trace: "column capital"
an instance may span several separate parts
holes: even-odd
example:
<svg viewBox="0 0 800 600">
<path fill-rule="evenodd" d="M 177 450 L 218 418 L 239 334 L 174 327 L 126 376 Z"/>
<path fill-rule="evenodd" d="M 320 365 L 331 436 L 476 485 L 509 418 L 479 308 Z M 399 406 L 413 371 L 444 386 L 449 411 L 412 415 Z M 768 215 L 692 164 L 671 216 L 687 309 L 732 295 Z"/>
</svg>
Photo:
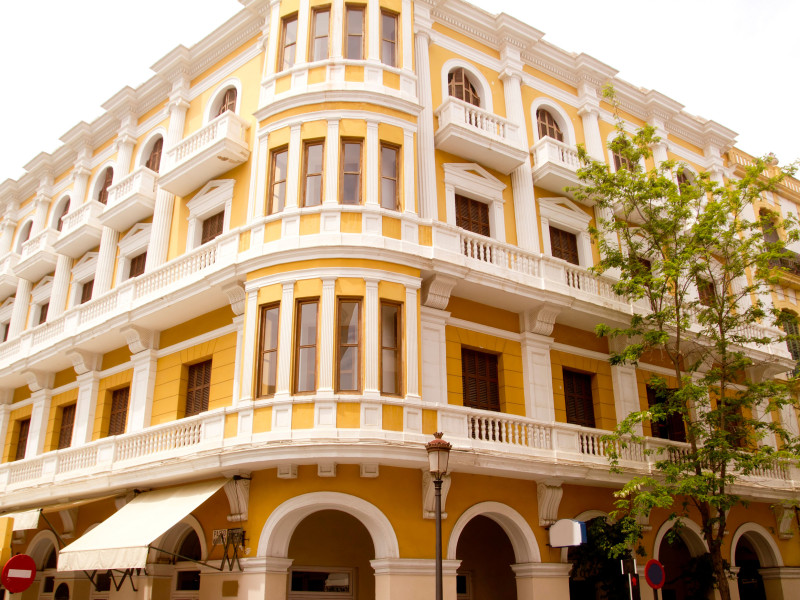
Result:
<svg viewBox="0 0 800 600">
<path fill-rule="evenodd" d="M 521 85 L 523 72 L 520 70 L 512 66 L 504 67 L 499 76 L 500 79 L 504 84 L 511 81 L 515 80 Z"/>
<path fill-rule="evenodd" d="M 599 117 L 600 109 L 599 104 L 596 100 L 594 101 L 588 101 L 581 105 L 577 113 L 580 117 L 589 116 Z"/>
</svg>

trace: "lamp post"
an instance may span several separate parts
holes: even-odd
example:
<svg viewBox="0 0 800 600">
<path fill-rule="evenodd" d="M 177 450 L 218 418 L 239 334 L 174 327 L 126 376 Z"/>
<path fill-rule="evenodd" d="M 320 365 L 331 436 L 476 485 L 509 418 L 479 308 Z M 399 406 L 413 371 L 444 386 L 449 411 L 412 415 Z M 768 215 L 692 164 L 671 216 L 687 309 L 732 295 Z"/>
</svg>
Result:
<svg viewBox="0 0 800 600">
<path fill-rule="evenodd" d="M 436 537 L 436 561 L 435 565 L 436 589 L 436 600 L 442 600 L 443 596 L 442 565 L 442 544 L 441 521 L 441 493 L 442 479 L 447 473 L 449 454 L 452 447 L 450 443 L 442 439 L 442 432 L 434 433 L 435 439 L 426 444 L 429 463 L 429 469 L 434 481 L 435 491 Z"/>
</svg>

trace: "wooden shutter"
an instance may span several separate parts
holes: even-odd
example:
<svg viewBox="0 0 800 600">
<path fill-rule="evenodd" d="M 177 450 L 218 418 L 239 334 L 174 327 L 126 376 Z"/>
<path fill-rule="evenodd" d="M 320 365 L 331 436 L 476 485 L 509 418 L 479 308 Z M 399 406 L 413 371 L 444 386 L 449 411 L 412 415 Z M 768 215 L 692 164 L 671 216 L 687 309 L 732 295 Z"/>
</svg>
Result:
<svg viewBox="0 0 800 600">
<path fill-rule="evenodd" d="M 146 261 L 146 252 L 141 254 L 130 259 L 129 278 L 132 278 L 140 275 L 144 273 Z"/>
<path fill-rule="evenodd" d="M 450 96 L 469 103 L 476 106 L 480 106 L 480 98 L 466 73 L 464 68 L 459 67 L 455 69 L 448 74 L 448 92 Z"/>
<path fill-rule="evenodd" d="M 562 142 L 564 141 L 563 134 L 558 124 L 549 112 L 543 109 L 538 109 L 536 113 L 538 129 L 540 138 L 549 137 Z"/>
<path fill-rule="evenodd" d="M 200 363 L 189 366 L 185 416 L 192 416 L 208 410 L 209 402 L 211 371 L 211 365 L 212 361 L 208 360 Z"/>
<path fill-rule="evenodd" d="M 48 312 L 49 308 L 49 302 L 41 305 L 39 311 L 39 315 L 38 324 L 42 324 L 46 322 Z"/>
<path fill-rule="evenodd" d="M 98 203 L 106 204 L 108 200 L 108 190 L 112 184 L 113 178 L 113 169 L 109 167 L 105 171 L 104 182 L 99 192 L 98 197 Z"/>
<path fill-rule="evenodd" d="M 498 362 L 496 355 L 469 349 L 463 347 L 461 351 L 462 362 L 463 406 L 500 412 L 499 393 Z"/>
<path fill-rule="evenodd" d="M 151 151 L 148 159 L 146 165 L 147 168 L 155 172 L 159 171 L 162 152 L 163 146 L 163 138 L 158 138 L 155 142 Z"/>
<path fill-rule="evenodd" d="M 85 282 L 82 286 L 81 291 L 81 297 L 80 304 L 87 302 L 92 298 L 94 279 Z"/>
<path fill-rule="evenodd" d="M 711 282 L 697 277 L 697 285 L 699 300 L 702 305 L 709 307 L 713 305 L 716 299 L 716 292 L 714 284 Z"/>
<path fill-rule="evenodd" d="M 482 202 L 456 194 L 456 225 L 459 227 L 471 232 L 486 236 L 490 236 L 489 212 L 488 205 Z"/>
<path fill-rule="evenodd" d="M 108 433 L 109 436 L 125 434 L 130 388 L 126 387 L 113 391 L 112 396 L 111 410 Z"/>
<path fill-rule="evenodd" d="M 15 456 L 15 460 L 21 460 L 25 458 L 27 444 L 30 426 L 30 419 L 26 419 L 19 422 L 19 426 L 17 442 Z"/>
<path fill-rule="evenodd" d="M 225 93 L 219 109 L 217 115 L 218 116 L 222 115 L 224 112 L 229 111 L 235 112 L 235 106 L 236 102 L 237 92 L 235 88 L 229 88 Z"/>
<path fill-rule="evenodd" d="M 61 419 L 61 423 L 57 448 L 61 449 L 70 447 L 74 424 L 76 405 L 72 404 L 62 408 Z"/>
<path fill-rule="evenodd" d="M 595 423 L 591 385 L 591 375 L 587 374 L 564 370 L 563 374 L 564 390 L 568 423 L 594 428 Z"/>
<path fill-rule="evenodd" d="M 223 232 L 224 214 L 224 210 L 204 220 L 202 226 L 201 244 L 203 244 L 214 239 Z"/>
<path fill-rule="evenodd" d="M 665 421 L 659 422 L 651 422 L 651 428 L 653 437 L 681 442 L 686 442 L 686 436 L 685 429 L 682 417 L 679 413 L 674 413 L 669 415 Z M 649 407 L 665 402 L 674 390 L 665 390 L 666 397 L 660 397 L 654 388 L 647 386 L 647 398 Z"/>
<path fill-rule="evenodd" d="M 67 199 L 62 208 L 57 224 L 57 231 L 61 232 L 63 228 L 63 221 L 64 217 L 68 214 L 70 206 L 70 199 Z"/>
<path fill-rule="evenodd" d="M 549 227 L 551 251 L 553 257 L 562 259 L 575 265 L 579 265 L 577 241 L 577 236 L 573 234 L 551 226 Z"/>
</svg>

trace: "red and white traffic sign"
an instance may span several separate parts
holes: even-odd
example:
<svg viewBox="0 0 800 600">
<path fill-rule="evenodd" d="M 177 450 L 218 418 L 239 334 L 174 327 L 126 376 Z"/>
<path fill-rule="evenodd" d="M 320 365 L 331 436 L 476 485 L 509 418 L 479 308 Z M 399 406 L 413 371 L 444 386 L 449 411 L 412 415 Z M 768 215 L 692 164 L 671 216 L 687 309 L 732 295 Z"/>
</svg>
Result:
<svg viewBox="0 0 800 600">
<path fill-rule="evenodd" d="M 666 580 L 664 567 L 658 560 L 652 559 L 646 563 L 645 570 L 645 577 L 646 581 L 651 588 L 656 589 L 662 588 Z"/>
<path fill-rule="evenodd" d="M 36 566 L 34 561 L 29 555 L 19 554 L 8 560 L 4 567 L 0 576 L 0 581 L 5 588 L 12 593 L 18 593 L 24 591 L 30 586 L 34 579 L 36 574 Z"/>
</svg>

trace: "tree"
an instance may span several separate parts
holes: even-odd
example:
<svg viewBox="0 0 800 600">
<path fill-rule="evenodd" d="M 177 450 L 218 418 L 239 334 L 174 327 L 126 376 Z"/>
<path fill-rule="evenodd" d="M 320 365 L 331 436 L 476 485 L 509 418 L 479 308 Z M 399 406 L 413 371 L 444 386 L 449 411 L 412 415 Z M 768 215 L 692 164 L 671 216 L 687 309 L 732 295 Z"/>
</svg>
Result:
<svg viewBox="0 0 800 600">
<path fill-rule="evenodd" d="M 651 474 L 633 477 L 617 494 L 617 509 L 628 518 L 648 514 L 653 507 L 669 508 L 679 521 L 694 512 L 698 517 L 722 600 L 730 599 L 722 546 L 729 510 L 746 504 L 736 479 L 784 469 L 786 461 L 798 459 L 798 440 L 773 415 L 794 402 L 791 375 L 775 374 L 792 370 L 788 358 L 778 360 L 768 352 L 768 345 L 788 339 L 779 327 L 782 316 L 766 299 L 787 263 L 786 240 L 797 240 L 795 224 L 754 210 L 764 192 L 774 189 L 787 172 L 770 175 L 765 160 L 757 160 L 741 179 L 718 182 L 707 173 L 689 176 L 684 165 L 668 160 L 648 170 L 641 166 L 653 157 L 650 148 L 660 141 L 650 125 L 628 134 L 619 119 L 616 138 L 609 144 L 619 166 L 614 172 L 579 148 L 582 187 L 576 190 L 577 197 L 596 203 L 597 225 L 591 232 L 599 246 L 602 259 L 594 270 L 614 276 L 616 293 L 633 303 L 634 313 L 629 323 L 598 325 L 597 335 L 622 340 L 622 349 L 611 354 L 611 364 L 633 363 L 657 353 L 671 365 L 672 378 L 654 377 L 649 381 L 660 402 L 625 417 L 609 440 L 611 467 L 620 470 L 619 449 L 643 442 L 642 424 L 680 419 L 685 429 L 686 443 L 649 448 L 655 465 Z M 633 533 L 626 542 L 630 547 L 637 537 Z M 784 241 L 772 232 L 784 230 Z M 614 103 L 613 90 L 607 96 Z"/>
</svg>

